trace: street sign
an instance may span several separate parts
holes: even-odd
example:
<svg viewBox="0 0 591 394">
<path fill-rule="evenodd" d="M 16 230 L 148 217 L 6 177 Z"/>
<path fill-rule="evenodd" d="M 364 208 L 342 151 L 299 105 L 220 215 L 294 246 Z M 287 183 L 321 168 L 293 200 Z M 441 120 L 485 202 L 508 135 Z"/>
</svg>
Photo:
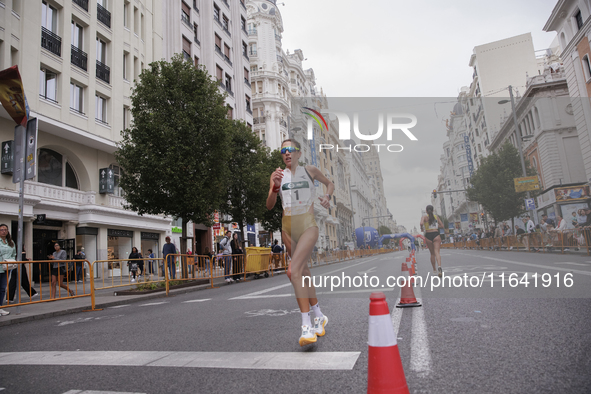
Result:
<svg viewBox="0 0 591 394">
<path fill-rule="evenodd" d="M 515 191 L 519 193 L 520 192 L 532 191 L 539 190 L 540 188 L 538 176 L 533 176 L 529 177 L 514 178 Z"/>
<path fill-rule="evenodd" d="M 535 204 L 535 200 L 532 198 L 528 198 L 530 199 L 525 199 L 525 204 L 526 210 L 530 211 L 531 210 L 535 210 L 536 208 Z"/>
<path fill-rule="evenodd" d="M 14 165 L 13 145 L 14 141 L 3 141 L 2 144 L 1 168 L 1 174 L 12 174 Z"/>
<path fill-rule="evenodd" d="M 99 170 L 99 194 L 110 194 L 114 192 L 114 177 L 113 170 L 109 168 L 103 168 Z"/>
</svg>

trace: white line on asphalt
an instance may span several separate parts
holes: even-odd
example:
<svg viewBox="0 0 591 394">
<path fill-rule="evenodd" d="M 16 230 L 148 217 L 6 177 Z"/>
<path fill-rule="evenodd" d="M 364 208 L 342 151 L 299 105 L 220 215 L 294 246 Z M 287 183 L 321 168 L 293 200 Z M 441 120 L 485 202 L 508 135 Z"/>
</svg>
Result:
<svg viewBox="0 0 591 394">
<path fill-rule="evenodd" d="M 292 295 L 290 292 L 290 294 L 274 295 L 276 294 L 261 296 L 261 295 L 268 292 L 279 289 L 284 287 L 291 286 L 291 283 L 287 283 L 282 285 L 276 286 L 263 290 L 258 291 L 240 296 L 231 298 L 228 300 L 237 300 L 248 299 L 263 298 L 284 297 L 288 297 Z M 355 264 L 349 265 L 343 268 L 327 272 L 322 275 L 328 275 L 336 272 L 340 272 L 346 269 L 354 267 L 377 259 L 377 257 L 372 259 L 362 262 Z"/>
<path fill-rule="evenodd" d="M 158 302 L 154 303 L 150 303 L 139 305 L 140 306 L 150 306 L 157 305 L 166 304 L 169 302 Z"/>
<path fill-rule="evenodd" d="M 181 302 L 184 303 L 191 303 L 202 302 L 207 301 L 212 299 L 195 299 L 197 300 L 192 300 Z"/>
<path fill-rule="evenodd" d="M 145 394 L 147 393 L 131 392 L 126 392 L 106 391 L 86 390 L 71 390 L 62 394 Z"/>
<path fill-rule="evenodd" d="M 121 305 L 109 307 L 111 309 L 121 308 L 130 306 L 130 304 L 125 304 L 127 305 Z"/>
<path fill-rule="evenodd" d="M 394 331 L 396 334 L 398 338 L 399 335 L 399 328 L 402 316 L 402 313 L 405 308 L 397 308 L 394 304 L 391 314 L 392 325 L 393 325 Z M 398 298 L 395 304 L 399 303 L 399 299 Z"/>
<path fill-rule="evenodd" d="M 571 273 L 575 273 L 584 275 L 591 276 L 591 271 L 583 271 L 549 266 L 537 264 L 527 263 L 509 260 L 495 258 L 482 256 L 479 256 L 479 258 L 502 262 L 515 264 L 528 266 L 537 268 L 553 270 L 564 271 Z M 474 256 L 469 254 L 463 253 L 457 253 L 463 255 L 472 257 Z"/>
<path fill-rule="evenodd" d="M 429 343 L 423 307 L 419 307 L 417 308 L 413 308 L 412 315 L 411 348 L 411 355 L 410 359 L 411 363 L 411 370 L 417 372 L 419 376 L 424 377 L 429 375 L 431 371 L 431 359 L 429 347 Z M 420 287 L 416 286 L 414 289 L 417 301 L 421 302 L 420 295 L 421 297 Z"/>
<path fill-rule="evenodd" d="M 146 351 L 82 351 L 74 352 L 46 351 L 44 352 L 26 352 L 0 353 L 0 365 L 69 365 L 92 366 L 138 366 L 161 367 L 212 368 L 242 369 L 283 370 L 352 370 L 361 352 L 168 352 Z"/>
<path fill-rule="evenodd" d="M 584 266 L 586 267 L 590 264 L 586 263 L 582 263 L 568 262 L 558 262 L 554 264 L 567 264 L 571 265 Z"/>
</svg>

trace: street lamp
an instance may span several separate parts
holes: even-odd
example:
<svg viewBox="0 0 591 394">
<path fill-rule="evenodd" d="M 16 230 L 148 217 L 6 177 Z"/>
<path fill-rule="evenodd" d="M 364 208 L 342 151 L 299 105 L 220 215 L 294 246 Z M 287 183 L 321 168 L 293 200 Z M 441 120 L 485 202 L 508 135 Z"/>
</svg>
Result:
<svg viewBox="0 0 591 394">
<path fill-rule="evenodd" d="M 509 92 L 513 118 L 515 128 L 515 132 L 522 169 L 522 176 L 526 177 L 527 175 L 523 153 L 522 146 L 521 142 L 523 137 L 519 136 L 518 131 L 518 122 L 515 107 L 514 98 L 511 84 L 508 87 Z M 505 104 L 510 101 L 505 99 L 498 102 L 498 104 Z M 527 198 L 530 199 L 530 193 L 531 192 L 527 191 Z M 534 217 L 534 213 L 532 211 L 531 215 Z"/>
</svg>

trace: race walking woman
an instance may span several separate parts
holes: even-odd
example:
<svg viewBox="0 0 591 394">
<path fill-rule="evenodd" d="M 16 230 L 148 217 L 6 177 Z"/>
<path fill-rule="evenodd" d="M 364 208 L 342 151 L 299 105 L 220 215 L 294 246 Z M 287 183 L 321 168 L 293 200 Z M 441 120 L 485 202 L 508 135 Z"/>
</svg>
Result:
<svg viewBox="0 0 591 394">
<path fill-rule="evenodd" d="M 442 276 L 441 259 L 440 253 L 441 239 L 439 233 L 439 229 L 444 227 L 440 218 L 432 212 L 434 209 L 432 205 L 428 205 L 426 208 L 427 215 L 422 216 L 420 224 L 421 230 L 425 232 L 425 235 L 427 246 L 431 254 L 430 258 L 433 269 L 433 274 L 437 274 L 440 278 Z"/>
<path fill-rule="evenodd" d="M 272 210 L 276 203 L 277 194 L 281 193 L 281 198 L 283 210 L 282 229 L 282 236 L 291 260 L 287 273 L 292 283 L 301 313 L 302 320 L 301 335 L 299 339 L 300 347 L 317 341 L 317 336 L 323 336 L 328 319 L 321 311 L 316 296 L 315 289 L 311 281 L 302 282 L 303 275 L 311 277 L 308 262 L 319 235 L 319 230 L 314 217 L 314 202 L 316 198 L 316 189 L 313 182 L 317 180 L 327 186 L 327 194 L 318 198 L 322 206 L 328 210 L 334 187 L 333 183 L 324 176 L 318 168 L 308 165 L 304 167 L 298 165 L 301 154 L 300 145 L 297 141 L 286 139 L 282 144 L 281 152 L 283 160 L 286 166 L 285 171 L 278 167 L 272 174 L 270 180 L 270 188 L 266 204 L 267 209 Z M 314 312 L 315 316 L 313 327 L 310 316 L 310 306 Z"/>
</svg>

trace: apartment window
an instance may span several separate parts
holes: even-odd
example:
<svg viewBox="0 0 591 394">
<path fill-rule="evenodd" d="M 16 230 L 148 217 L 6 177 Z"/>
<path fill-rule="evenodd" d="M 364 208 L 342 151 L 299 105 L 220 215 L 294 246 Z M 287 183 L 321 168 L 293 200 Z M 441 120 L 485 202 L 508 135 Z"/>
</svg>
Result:
<svg viewBox="0 0 591 394">
<path fill-rule="evenodd" d="M 251 43 L 253 44 L 250 44 L 249 56 L 257 56 L 257 47 L 256 43 Z"/>
<path fill-rule="evenodd" d="M 256 65 L 251 65 L 250 70 L 252 72 L 256 72 L 258 70 L 258 66 Z"/>
<path fill-rule="evenodd" d="M 190 61 L 191 57 L 191 41 L 187 39 L 187 38 L 183 36 L 183 55 L 184 59 Z"/>
<path fill-rule="evenodd" d="M 247 94 L 245 97 L 246 111 L 252 114 L 251 105 L 251 100 L 249 96 Z"/>
<path fill-rule="evenodd" d="M 227 110 L 228 110 L 227 114 L 227 118 L 229 119 L 233 119 L 233 108 L 229 106 L 227 106 Z"/>
<path fill-rule="evenodd" d="M 129 2 L 124 2 L 123 11 L 123 20 L 124 26 L 125 28 L 129 28 L 129 5 L 130 7 Z"/>
<path fill-rule="evenodd" d="M 190 20 L 190 8 L 186 3 L 182 2 L 181 4 L 182 8 L 181 19 L 184 23 L 190 26 L 191 25 Z"/>
<path fill-rule="evenodd" d="M 249 70 L 246 68 L 244 68 L 244 77 L 245 83 L 249 85 L 250 84 L 249 75 Z"/>
<path fill-rule="evenodd" d="M 244 17 L 241 17 L 241 28 L 246 34 L 246 19 L 245 21 Z"/>
<path fill-rule="evenodd" d="M 78 85 L 71 81 L 70 86 L 70 108 L 75 111 L 79 113 L 83 114 L 83 94 L 84 88 Z"/>
<path fill-rule="evenodd" d="M 224 54 L 227 59 L 229 59 L 230 55 L 230 47 L 228 45 L 224 44 Z"/>
<path fill-rule="evenodd" d="M 123 58 L 123 76 L 124 80 L 128 81 L 128 67 L 129 53 L 125 52 L 124 51 Z"/>
<path fill-rule="evenodd" d="M 216 50 L 217 50 L 221 53 L 222 40 L 221 39 L 216 33 L 215 35 L 215 44 Z"/>
<path fill-rule="evenodd" d="M 40 96 L 45 99 L 55 102 L 57 102 L 57 74 L 54 72 L 45 68 L 41 68 L 40 73 Z"/>
<path fill-rule="evenodd" d="M 48 184 L 60 187 L 66 187 L 75 189 L 79 189 L 79 186 L 76 174 L 73 168 L 65 157 L 59 153 L 49 149 L 39 149 L 38 164 L 38 182 L 41 183 Z"/>
<path fill-rule="evenodd" d="M 87 54 L 82 50 L 83 44 L 83 27 L 79 24 L 72 20 L 71 25 L 71 31 L 72 35 L 71 40 L 71 63 L 80 68 L 86 71 L 87 69 Z"/>
<path fill-rule="evenodd" d="M 103 40 L 98 37 L 96 39 L 96 59 L 102 63 L 106 63 L 106 44 Z"/>
<path fill-rule="evenodd" d="M 216 65 L 216 77 L 220 83 L 222 83 L 223 77 L 223 72 L 222 68 L 218 65 Z"/>
<path fill-rule="evenodd" d="M 111 26 L 111 14 L 108 10 L 108 7 L 107 0 L 97 0 L 97 20 L 99 21 L 105 25 L 110 28 Z"/>
<path fill-rule="evenodd" d="M 120 179 L 121 173 L 124 171 L 117 165 L 111 164 L 109 167 L 110 170 L 112 170 L 114 179 L 114 188 L 113 195 L 118 197 L 123 196 L 123 192 L 121 187 L 119 187 L 120 183 Z"/>
<path fill-rule="evenodd" d="M 584 55 L 582 59 L 583 71 L 584 71 L 585 79 L 588 82 L 590 82 L 591 76 L 591 65 L 589 59 L 589 55 Z"/>
<path fill-rule="evenodd" d="M 52 6 L 47 4 L 44 0 L 42 3 L 42 27 L 43 27 L 53 33 L 57 33 L 57 10 Z"/>
<path fill-rule="evenodd" d="M 97 36 L 96 43 L 96 77 L 107 83 L 110 83 L 110 68 L 106 64 L 107 60 L 106 59 L 106 48 L 107 44 L 101 39 Z"/>
<path fill-rule="evenodd" d="M 583 21 L 581 12 L 580 10 L 576 13 L 575 18 L 578 30 L 580 30 L 581 29 L 583 25 Z"/>
<path fill-rule="evenodd" d="M 145 28 L 144 19 L 144 15 L 142 12 L 140 19 L 141 17 L 141 40 L 143 41 L 145 38 Z"/>
<path fill-rule="evenodd" d="M 125 129 L 129 127 L 129 119 L 130 121 L 129 108 L 126 106 L 124 106 L 123 109 L 123 128 Z"/>
<path fill-rule="evenodd" d="M 231 91 L 232 91 L 232 78 L 227 74 L 225 74 L 225 80 L 226 90 Z"/>
<path fill-rule="evenodd" d="M 219 23 L 220 19 L 220 9 L 214 2 L 214 19 L 218 21 Z"/>
<path fill-rule="evenodd" d="M 193 0 L 193 7 L 197 12 L 198 13 L 199 13 L 199 9 L 198 7 L 197 0 Z"/>
<path fill-rule="evenodd" d="M 97 94 L 95 97 L 96 102 L 96 106 L 95 119 L 99 122 L 104 124 L 108 124 L 107 119 L 107 99 Z"/>
<path fill-rule="evenodd" d="M 199 58 L 195 56 L 194 59 L 194 63 L 195 67 L 198 67 L 199 63 Z"/>
<path fill-rule="evenodd" d="M 222 24 L 223 28 L 226 30 L 230 29 L 229 28 L 229 19 L 225 16 L 227 15 L 223 15 Z"/>
<path fill-rule="evenodd" d="M 139 36 L 140 21 L 139 20 L 139 12 L 138 8 L 134 7 L 134 34 L 137 36 Z"/>
<path fill-rule="evenodd" d="M 477 146 L 479 154 L 480 153 L 482 152 L 481 148 L 481 144 L 478 144 Z"/>
</svg>

